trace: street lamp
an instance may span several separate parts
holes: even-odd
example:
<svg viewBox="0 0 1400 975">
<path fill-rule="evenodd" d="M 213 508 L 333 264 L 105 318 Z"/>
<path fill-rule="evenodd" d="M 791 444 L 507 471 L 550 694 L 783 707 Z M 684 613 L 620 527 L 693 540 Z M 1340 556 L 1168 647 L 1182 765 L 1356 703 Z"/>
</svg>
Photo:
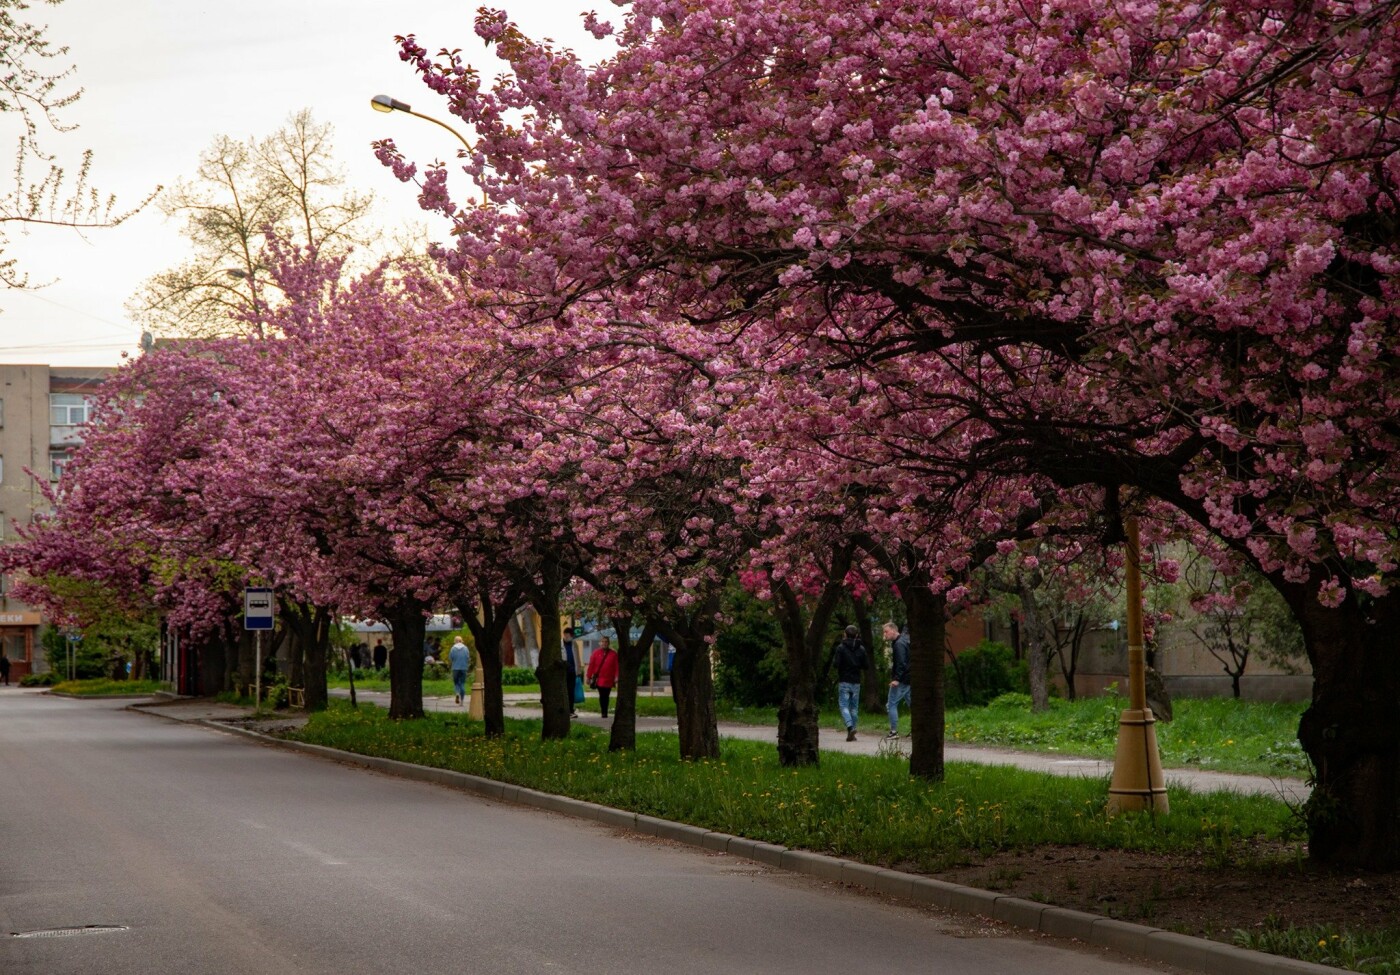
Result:
<svg viewBox="0 0 1400 975">
<path fill-rule="evenodd" d="M 380 94 L 372 97 L 370 101 L 373 109 L 380 112 L 388 113 L 399 111 L 433 123 L 445 129 L 458 139 L 466 150 L 470 152 L 472 147 L 468 140 L 456 130 L 444 122 L 434 117 L 412 110 L 410 105 L 387 95 Z M 487 203 L 486 191 L 482 186 L 482 202 Z"/>
<path fill-rule="evenodd" d="M 1145 675 L 1145 657 L 1141 605 L 1142 599 L 1139 526 L 1136 517 L 1124 518 L 1127 619 L 1129 708 L 1121 713 L 1113 771 L 1109 789 L 1108 812 L 1113 813 L 1148 810 L 1164 814 L 1169 812 L 1168 798 L 1155 733 L 1155 717 L 1146 702 Z"/>
</svg>

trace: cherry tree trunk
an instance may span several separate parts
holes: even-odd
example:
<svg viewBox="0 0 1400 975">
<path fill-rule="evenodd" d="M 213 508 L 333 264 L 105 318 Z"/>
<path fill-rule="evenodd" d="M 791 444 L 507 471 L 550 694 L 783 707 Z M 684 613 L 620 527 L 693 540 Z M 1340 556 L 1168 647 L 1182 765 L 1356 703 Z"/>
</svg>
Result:
<svg viewBox="0 0 1400 975">
<path fill-rule="evenodd" d="M 389 657 L 391 699 L 389 713 L 390 719 L 418 719 L 424 716 L 422 689 L 424 661 L 424 641 L 426 630 L 425 606 L 416 600 L 406 600 L 395 606 L 388 619 L 392 637 L 392 644 Z"/>
<path fill-rule="evenodd" d="M 786 586 L 775 585 L 774 611 L 779 621 L 787 657 L 787 682 L 778 712 L 778 740 L 777 747 L 780 764 L 786 768 L 819 764 L 819 708 L 816 695 L 818 661 L 809 653 L 800 614 L 794 601 L 787 598 Z"/>
<path fill-rule="evenodd" d="M 1324 864 L 1380 870 L 1400 869 L 1400 684 L 1400 596 L 1394 593 L 1367 602 L 1364 615 L 1353 594 L 1340 608 L 1328 609 L 1319 604 L 1311 587 L 1280 585 L 1303 629 L 1314 678 L 1312 702 L 1300 721 L 1299 740 L 1315 767 L 1315 786 L 1304 809 L 1309 831 L 1310 858 Z"/>
<path fill-rule="evenodd" d="M 773 580 L 774 611 L 779 620 L 787 652 L 788 682 L 779 711 L 778 750 L 780 764 L 786 767 L 814 765 L 819 763 L 819 710 L 816 698 L 818 674 L 830 620 L 844 593 L 843 582 L 850 566 L 852 548 L 842 547 L 836 551 L 827 575 L 828 580 L 812 606 L 804 627 L 803 609 L 797 594 L 785 580 Z M 868 639 L 868 619 L 863 634 Z"/>
<path fill-rule="evenodd" d="M 1049 709 L 1049 642 L 1046 636 L 1048 625 L 1042 620 L 1040 611 L 1035 602 L 1035 594 L 1030 585 L 1023 581 L 1019 587 L 1018 596 L 1021 610 L 1030 695 L 1033 712 L 1043 712 Z"/>
<path fill-rule="evenodd" d="M 944 776 L 945 702 L 944 682 L 946 645 L 946 599 L 930 592 L 926 585 L 912 584 L 912 580 L 901 584 L 900 589 L 908 618 L 910 634 L 910 655 L 911 775 L 936 781 L 942 780 Z"/>
<path fill-rule="evenodd" d="M 669 627 L 662 621 L 656 621 L 658 629 L 676 649 L 671 675 L 673 699 L 676 703 L 680 758 L 688 760 L 719 758 L 719 740 L 714 700 L 713 675 L 706 636 L 713 632 L 717 599 L 707 601 L 705 609 L 694 612 L 684 623 Z"/>
<path fill-rule="evenodd" d="M 644 628 L 638 639 L 634 641 L 631 636 L 631 620 L 627 618 L 611 618 L 616 638 L 615 644 L 619 665 L 618 683 L 615 689 L 614 713 L 609 742 L 609 751 L 635 750 L 636 744 L 636 725 L 639 670 L 645 655 L 649 650 L 655 635 L 653 627 L 649 625 Z"/>
<path fill-rule="evenodd" d="M 556 598 L 540 606 L 543 601 L 536 597 L 536 606 L 541 622 L 541 639 L 542 649 L 536 673 L 541 689 L 542 713 L 542 739 L 561 739 L 567 737 L 570 727 L 570 715 L 573 709 L 572 699 L 573 689 L 568 682 L 568 670 L 562 655 L 563 637 L 560 613 Z M 543 647 L 558 648 L 552 652 L 544 652 Z"/>
</svg>

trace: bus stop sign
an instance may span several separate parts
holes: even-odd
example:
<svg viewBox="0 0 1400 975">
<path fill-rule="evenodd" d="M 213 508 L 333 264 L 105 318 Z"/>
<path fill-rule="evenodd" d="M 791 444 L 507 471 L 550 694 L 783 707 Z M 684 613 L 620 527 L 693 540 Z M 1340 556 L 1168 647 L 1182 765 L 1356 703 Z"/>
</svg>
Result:
<svg viewBox="0 0 1400 975">
<path fill-rule="evenodd" d="M 274 601 L 272 588 L 245 588 L 245 604 L 244 621 L 246 630 L 272 630 L 274 626 Z"/>
</svg>

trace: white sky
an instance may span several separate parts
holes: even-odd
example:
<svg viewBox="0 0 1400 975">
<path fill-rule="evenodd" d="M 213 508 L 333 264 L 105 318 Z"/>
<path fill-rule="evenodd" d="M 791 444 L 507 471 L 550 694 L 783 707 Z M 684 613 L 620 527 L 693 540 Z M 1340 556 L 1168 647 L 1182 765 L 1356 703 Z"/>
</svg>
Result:
<svg viewBox="0 0 1400 975">
<path fill-rule="evenodd" d="M 394 35 L 413 33 L 428 51 L 459 47 L 489 78 L 498 64 L 471 30 L 478 3 L 427 0 L 66 0 L 56 8 L 34 1 L 29 19 L 48 26 L 51 43 L 66 46 L 84 96 L 62 116 L 79 129 L 65 135 L 41 132 L 41 145 L 74 170 L 84 148 L 95 150 L 92 184 L 130 206 L 156 186 L 192 177 L 200 153 L 220 133 L 243 139 L 266 136 L 302 107 L 334 127 L 334 144 L 350 185 L 377 195 L 380 222 L 387 227 L 429 220 L 415 205 L 413 185 L 401 184 L 372 157 L 371 141 L 391 136 L 411 160 L 454 159 L 457 143 L 437 126 L 401 113 L 385 114 L 370 110 L 369 97 L 383 92 L 454 124 L 438 98 L 398 58 Z M 0 362 L 108 366 L 138 347 L 140 330 L 123 308 L 145 278 L 180 261 L 187 248 L 178 231 L 153 205 L 120 227 L 80 234 L 71 230 L 10 228 L 6 257 L 16 257 L 33 282 L 54 281 L 33 291 L 0 290 Z M 596 0 L 491 0 L 490 6 L 504 8 L 530 36 L 547 36 L 594 59 L 607 49 L 582 31 L 580 13 L 591 8 L 620 22 L 620 12 Z M 0 127 L 0 138 L 11 153 L 16 129 Z M 431 238 L 443 237 L 441 222 L 428 226 Z"/>
</svg>

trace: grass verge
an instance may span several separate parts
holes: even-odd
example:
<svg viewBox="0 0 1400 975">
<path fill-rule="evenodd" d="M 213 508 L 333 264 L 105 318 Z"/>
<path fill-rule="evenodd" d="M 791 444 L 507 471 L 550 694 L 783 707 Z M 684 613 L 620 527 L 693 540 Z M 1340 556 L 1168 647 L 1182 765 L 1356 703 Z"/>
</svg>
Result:
<svg viewBox="0 0 1400 975">
<path fill-rule="evenodd" d="M 394 722 L 379 708 L 352 709 L 338 702 L 329 710 L 315 715 L 294 738 L 330 747 L 468 773 L 769 842 L 849 857 L 871 863 L 930 872 L 1001 850 L 1027 849 L 1048 844 L 1153 851 L 1209 849 L 1225 862 L 1257 840 L 1274 841 L 1290 836 L 1295 822 L 1286 805 L 1265 797 L 1171 791 L 1171 817 L 1105 816 L 1106 781 L 1099 779 L 1056 778 L 1004 767 L 951 764 L 945 782 L 933 784 L 910 778 L 905 761 L 828 753 L 817 768 L 783 769 L 771 744 L 726 740 L 718 761 L 681 762 L 675 735 L 641 734 L 635 753 L 608 753 L 606 732 L 577 724 L 565 740 L 540 742 L 538 721 L 508 721 L 505 737 L 485 739 L 481 725 L 456 715 L 430 715 L 421 720 Z"/>
<path fill-rule="evenodd" d="M 1400 972 L 1400 926 L 1363 932 L 1341 931 L 1334 927 L 1297 927 L 1276 922 L 1260 930 L 1237 932 L 1233 942 L 1242 947 L 1353 971 L 1387 975 Z"/>
<path fill-rule="evenodd" d="M 113 680 L 106 678 L 63 681 L 52 686 L 51 690 L 58 693 L 89 697 L 150 695 L 167 687 L 163 682 L 151 680 Z"/>
</svg>

